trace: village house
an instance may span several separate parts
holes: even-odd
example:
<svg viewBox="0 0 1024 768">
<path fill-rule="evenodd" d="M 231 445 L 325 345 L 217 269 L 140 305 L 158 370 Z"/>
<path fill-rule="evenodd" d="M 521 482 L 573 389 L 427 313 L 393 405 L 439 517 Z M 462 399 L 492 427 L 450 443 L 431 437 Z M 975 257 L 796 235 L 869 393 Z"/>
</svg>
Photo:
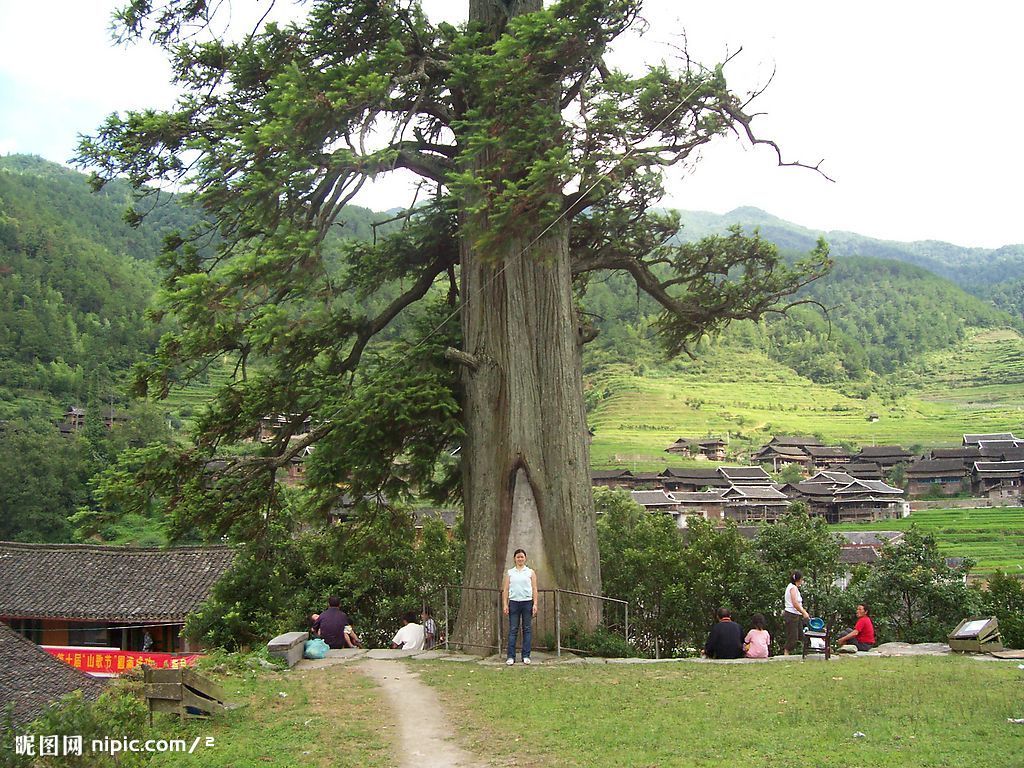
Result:
<svg viewBox="0 0 1024 768">
<path fill-rule="evenodd" d="M 0 712 L 10 710 L 11 722 L 16 728 L 25 725 L 42 715 L 48 706 L 68 694 L 81 692 L 86 701 L 96 701 L 105 688 L 102 682 L 79 671 L 61 661 L 0 621 Z M 9 743 L 3 748 L 10 749 Z"/>
<path fill-rule="evenodd" d="M 71 406 L 64 412 L 62 420 L 57 423 L 58 429 L 62 435 L 67 436 L 77 432 L 85 427 L 87 413 L 86 409 L 76 406 Z M 125 413 L 110 408 L 102 410 L 102 417 L 104 426 L 109 429 L 116 425 L 125 423 L 129 420 Z"/>
<path fill-rule="evenodd" d="M 930 453 L 930 458 L 934 460 L 950 460 L 955 459 L 960 461 L 966 474 L 968 476 L 975 462 L 984 459 L 979 448 L 975 445 L 950 448 L 939 448 L 933 449 Z"/>
<path fill-rule="evenodd" d="M 726 457 L 726 442 L 718 438 L 695 439 L 685 438 L 679 438 L 664 451 L 685 458 L 695 458 L 716 461 L 723 461 Z"/>
<path fill-rule="evenodd" d="M 1003 433 L 963 434 L 962 446 L 979 446 L 983 443 L 1002 442 L 1007 442 L 1017 444 L 1024 447 L 1024 439 L 1015 437 L 1012 433 L 1007 432 Z"/>
<path fill-rule="evenodd" d="M 725 488 L 730 485 L 729 481 L 722 476 L 717 469 L 670 468 L 665 469 L 661 474 L 662 483 L 665 490 L 673 492 L 679 491 L 690 492 L 702 491 L 706 489 Z"/>
<path fill-rule="evenodd" d="M 679 506 L 677 500 L 671 495 L 662 490 L 635 490 L 630 492 L 633 501 L 649 512 L 656 512 L 673 514 L 677 514 L 679 510 Z"/>
<path fill-rule="evenodd" d="M 730 485 L 771 485 L 773 480 L 762 467 L 758 466 L 728 467 L 718 467 L 718 472 Z"/>
<path fill-rule="evenodd" d="M 1003 504 L 1015 504 L 1024 502 L 1024 461 L 978 462 L 974 464 L 971 477 L 972 491 L 977 495 L 987 498 L 991 501 Z"/>
<path fill-rule="evenodd" d="M 724 504 L 724 518 L 738 522 L 776 522 L 786 511 L 791 501 L 780 491 L 771 485 L 752 485 L 748 486 L 732 486 L 724 491 L 722 497 Z"/>
<path fill-rule="evenodd" d="M 851 462 L 851 452 L 847 449 L 837 446 L 810 445 L 805 449 L 811 460 L 811 471 L 825 469 L 831 467 L 840 466 Z"/>
<path fill-rule="evenodd" d="M 141 650 L 148 632 L 154 651 L 171 653 L 195 650 L 181 633 L 187 615 L 196 610 L 209 596 L 214 584 L 229 568 L 235 552 L 228 547 L 132 548 L 113 546 L 0 542 L 0 620 L 39 645 L 130 651 Z"/>
<path fill-rule="evenodd" d="M 635 479 L 633 475 L 629 470 L 623 469 L 613 469 L 611 470 L 595 470 L 590 473 L 592 486 L 611 488 L 632 488 L 635 483 Z"/>
<path fill-rule="evenodd" d="M 926 495 L 937 489 L 943 495 L 956 495 L 970 487 L 969 476 L 962 460 L 958 458 L 947 458 L 943 459 L 919 459 L 907 467 L 906 474 L 909 495 Z"/>
<path fill-rule="evenodd" d="M 816 470 L 847 463 L 852 459 L 848 450 L 839 446 L 824 445 L 817 438 L 806 436 L 777 436 L 751 456 L 753 462 L 760 464 L 771 464 L 773 471 L 777 473 L 787 465 L 798 464 L 806 475 Z"/>
<path fill-rule="evenodd" d="M 909 505 L 904 499 L 902 489 L 891 486 L 881 481 L 863 480 L 858 479 L 846 486 L 836 489 L 833 505 L 834 513 L 825 519 L 831 523 L 870 521 L 889 519 L 896 519 L 909 515 Z"/>
<path fill-rule="evenodd" d="M 804 502 L 808 507 L 809 515 L 823 517 L 830 523 L 888 519 L 904 516 L 907 507 L 901 489 L 876 480 L 861 480 L 840 472 L 820 472 L 803 482 L 787 484 L 780 490 L 791 500 Z"/>
<path fill-rule="evenodd" d="M 850 463 L 841 465 L 835 465 L 832 469 L 843 472 L 857 479 L 868 480 L 882 480 L 882 469 L 877 463 L 871 462 L 851 461 Z"/>
<path fill-rule="evenodd" d="M 849 586 L 855 566 L 871 566 L 879 559 L 883 547 L 887 545 L 895 545 L 901 543 L 905 533 L 897 531 L 858 531 L 856 532 L 839 532 L 842 540 L 839 559 L 839 563 L 842 571 L 835 581 L 835 586 L 845 589 Z"/>
<path fill-rule="evenodd" d="M 291 439 L 311 432 L 311 417 L 300 414 L 272 414 L 264 416 L 260 419 L 258 438 L 260 442 L 270 442 L 276 439 L 282 432 L 291 427 Z"/>
<path fill-rule="evenodd" d="M 882 471 L 888 471 L 898 464 L 911 462 L 914 457 L 910 452 L 897 445 L 864 446 L 859 453 L 851 459 L 851 463 L 872 463 L 878 465 Z"/>
<path fill-rule="evenodd" d="M 709 491 L 689 492 L 674 492 L 670 495 L 676 500 L 679 510 L 679 515 L 676 519 L 678 528 L 688 528 L 688 518 L 699 516 L 716 523 L 723 521 L 725 503 L 723 497 L 724 490 L 718 489 Z"/>
</svg>

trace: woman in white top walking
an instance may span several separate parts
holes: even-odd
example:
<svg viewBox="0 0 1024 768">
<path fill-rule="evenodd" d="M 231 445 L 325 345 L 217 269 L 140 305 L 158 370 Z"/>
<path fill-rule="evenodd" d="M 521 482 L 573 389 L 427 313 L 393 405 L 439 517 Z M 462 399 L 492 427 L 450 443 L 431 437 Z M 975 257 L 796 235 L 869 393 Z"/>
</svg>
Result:
<svg viewBox="0 0 1024 768">
<path fill-rule="evenodd" d="M 810 618 L 803 605 L 799 588 L 803 583 L 802 571 L 794 570 L 791 575 L 789 584 L 786 589 L 784 598 L 785 602 L 784 613 L 785 638 L 784 655 L 789 655 L 791 651 L 795 650 L 800 641 L 800 631 L 805 621 Z"/>
<path fill-rule="evenodd" d="M 532 619 L 537 613 L 538 606 L 537 602 L 538 594 L 536 573 L 526 565 L 527 556 L 525 550 L 517 549 L 514 553 L 515 566 L 507 571 L 504 577 L 502 587 L 503 613 L 509 617 L 509 628 L 506 664 L 511 665 L 515 664 L 515 648 L 520 626 L 522 626 L 522 659 L 524 664 L 530 664 L 532 633 Z"/>
</svg>

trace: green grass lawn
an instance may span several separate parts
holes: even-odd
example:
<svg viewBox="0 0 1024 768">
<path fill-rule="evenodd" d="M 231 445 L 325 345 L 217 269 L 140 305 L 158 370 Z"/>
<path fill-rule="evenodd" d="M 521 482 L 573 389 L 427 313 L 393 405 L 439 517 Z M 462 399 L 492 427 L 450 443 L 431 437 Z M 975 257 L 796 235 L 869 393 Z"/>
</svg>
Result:
<svg viewBox="0 0 1024 768">
<path fill-rule="evenodd" d="M 229 676 L 210 674 L 222 684 L 228 700 L 244 706 L 209 720 L 191 720 L 182 729 L 171 718 L 165 719 L 166 733 L 156 724 L 159 736 L 184 738 L 190 743 L 197 736 L 214 738 L 213 747 L 199 746 L 195 754 L 162 754 L 154 758 L 152 765 L 215 768 L 248 768 L 261 765 L 276 766 L 387 768 L 399 764 L 391 742 L 395 718 L 372 682 L 351 668 L 342 665 L 331 669 L 303 672 L 270 672 L 262 669 L 245 671 L 233 670 Z"/>
<path fill-rule="evenodd" d="M 868 523 L 841 524 L 833 527 L 839 530 L 906 530 L 912 525 L 935 536 L 939 549 L 949 557 L 971 557 L 977 561 L 974 574 L 987 574 L 999 569 L 1015 574 L 1024 573 L 1024 508 L 1001 508 L 924 510 L 913 512 L 909 518 Z"/>
<path fill-rule="evenodd" d="M 978 661 L 967 658 L 918 657 L 891 659 L 872 658 L 732 665 L 685 663 L 632 666 L 557 666 L 509 669 L 447 663 L 417 664 L 423 679 L 438 688 L 448 712 L 459 720 L 459 730 L 474 751 L 498 763 L 524 766 L 649 767 L 839 768 L 1019 768 L 1024 762 L 1024 726 L 1009 724 L 1007 718 L 1024 716 L 1024 674 L 1015 663 Z"/>
</svg>

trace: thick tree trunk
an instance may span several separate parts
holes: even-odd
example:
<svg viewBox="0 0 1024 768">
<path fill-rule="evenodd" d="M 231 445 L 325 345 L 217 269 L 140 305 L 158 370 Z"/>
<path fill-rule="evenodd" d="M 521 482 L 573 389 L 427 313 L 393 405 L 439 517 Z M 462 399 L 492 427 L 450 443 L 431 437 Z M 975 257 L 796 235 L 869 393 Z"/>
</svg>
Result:
<svg viewBox="0 0 1024 768">
<path fill-rule="evenodd" d="M 539 224 L 523 227 L 518 236 L 484 252 L 467 235 L 460 246 L 464 349 L 476 362 L 464 368 L 466 436 L 462 451 L 467 552 L 458 620 L 453 639 L 467 650 L 485 653 L 495 648 L 504 635 L 499 588 L 515 548 L 525 549 L 541 590 L 557 588 L 598 595 L 601 588 L 595 522 L 589 476 L 589 451 L 582 391 L 579 333 L 573 302 L 568 242 L 570 224 L 562 220 L 535 243 L 544 228 Z M 542 0 L 469 0 L 469 19 L 498 36 L 512 16 L 541 9 Z M 591 628 L 601 611 L 597 600 L 560 599 L 562 627 L 576 624 Z M 543 595 L 534 635 L 539 644 L 554 631 L 554 606 L 549 594 Z M 486 231 L 485 214 L 466 215 L 461 230 L 469 233 Z"/>
<path fill-rule="evenodd" d="M 461 270 L 465 351 L 477 358 L 477 369 L 465 369 L 467 433 L 463 449 L 467 558 L 463 582 L 466 587 L 497 589 L 517 547 L 527 550 L 530 566 L 537 571 L 540 590 L 556 588 L 600 594 L 599 560 L 589 474 L 589 453 L 582 390 L 579 336 L 572 298 L 567 223 L 561 222 L 526 252 L 529 236 L 504 244 L 500 256 L 481 253 L 469 244 L 463 245 Z M 500 604 L 494 593 L 463 590 L 455 640 L 471 651 L 497 646 Z M 568 598 L 560 600 L 562 628 L 575 624 L 591 627 L 601 611 L 597 601 Z M 539 640 L 554 632 L 554 608 L 550 595 L 543 595 L 535 635 Z"/>
</svg>

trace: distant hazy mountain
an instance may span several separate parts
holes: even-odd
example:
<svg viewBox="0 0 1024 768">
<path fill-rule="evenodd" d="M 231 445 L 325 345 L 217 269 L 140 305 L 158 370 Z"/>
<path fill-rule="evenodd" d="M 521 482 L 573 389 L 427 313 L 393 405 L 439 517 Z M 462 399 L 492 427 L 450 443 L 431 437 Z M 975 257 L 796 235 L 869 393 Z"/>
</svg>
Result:
<svg viewBox="0 0 1024 768">
<path fill-rule="evenodd" d="M 1009 245 L 996 249 L 962 247 L 939 241 L 900 242 L 880 240 L 849 232 L 813 230 L 781 219 L 755 207 L 740 207 L 723 215 L 697 211 L 680 211 L 686 240 L 697 240 L 708 235 L 722 233 L 729 227 L 739 224 L 747 231 L 758 229 L 763 237 L 785 250 L 806 251 L 813 247 L 818 237 L 825 236 L 834 257 L 863 256 L 907 262 L 923 267 L 981 295 L 987 295 L 989 287 L 1002 282 L 1024 278 L 1024 245 Z"/>
</svg>

